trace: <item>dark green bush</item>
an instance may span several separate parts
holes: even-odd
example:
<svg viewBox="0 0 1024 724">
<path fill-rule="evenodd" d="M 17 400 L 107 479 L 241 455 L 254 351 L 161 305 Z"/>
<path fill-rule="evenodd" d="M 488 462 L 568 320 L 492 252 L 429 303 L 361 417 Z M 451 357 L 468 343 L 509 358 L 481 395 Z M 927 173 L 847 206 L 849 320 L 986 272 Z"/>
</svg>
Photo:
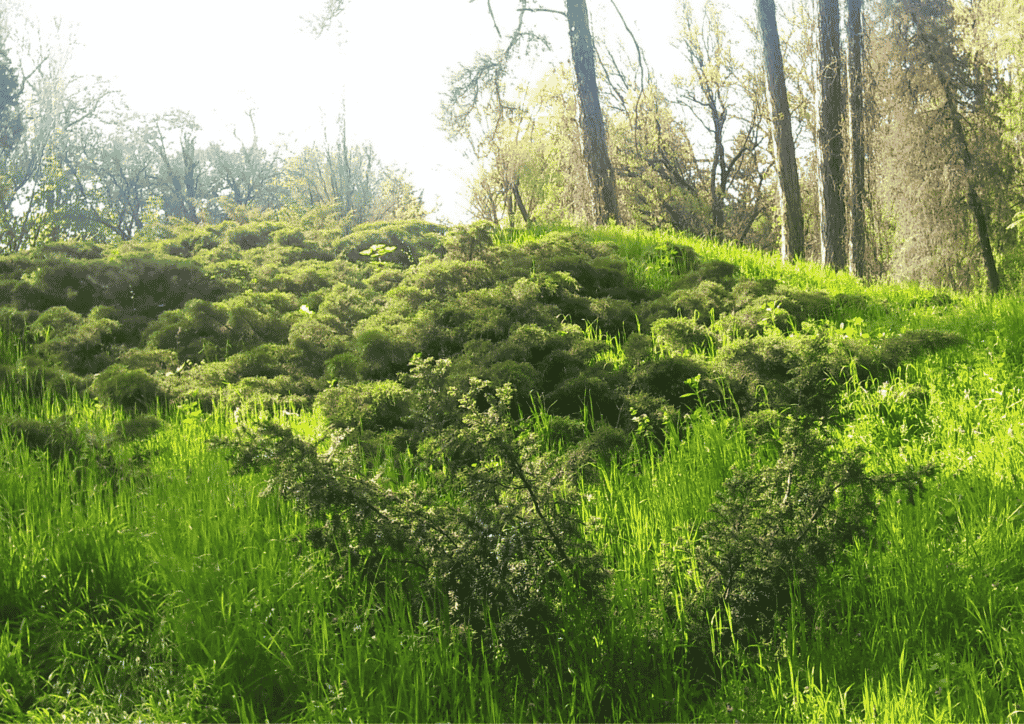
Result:
<svg viewBox="0 0 1024 724">
<path fill-rule="evenodd" d="M 330 359 L 346 351 L 348 347 L 347 338 L 338 334 L 335 329 L 320 321 L 322 314 L 315 316 L 307 316 L 296 321 L 291 327 L 287 343 L 298 351 L 306 369 L 315 376 L 322 374 L 325 362 Z"/>
<path fill-rule="evenodd" d="M 338 428 L 360 428 L 366 430 L 387 430 L 408 425 L 411 395 L 409 390 L 394 380 L 362 382 L 342 387 L 327 388 L 318 394 L 315 403 L 329 423 Z"/>
<path fill-rule="evenodd" d="M 123 365 L 112 365 L 97 375 L 91 387 L 91 391 L 100 401 L 109 406 L 119 408 L 131 413 L 139 413 L 149 411 L 158 401 L 160 394 L 158 383 L 150 374 L 141 369 L 129 369 Z"/>
<path fill-rule="evenodd" d="M 692 357 L 679 356 L 659 359 L 641 363 L 632 370 L 630 377 L 632 389 L 652 396 L 661 398 L 671 406 L 683 412 L 689 412 L 698 408 L 703 400 L 718 393 L 711 381 L 710 369 L 703 363 Z"/>
<path fill-rule="evenodd" d="M 272 233 L 272 239 L 274 243 L 281 246 L 302 247 L 305 241 L 305 236 L 302 230 L 294 228 L 282 228 Z"/>
<path fill-rule="evenodd" d="M 717 345 L 717 338 L 708 328 L 695 322 L 692 318 L 675 317 L 656 320 L 651 327 L 652 334 L 659 344 L 674 355 L 682 355 L 689 354 L 695 351 L 706 354 L 713 352 Z"/>
<path fill-rule="evenodd" d="M 244 250 L 252 249 L 266 246 L 271 243 L 272 234 L 282 228 L 282 224 L 275 222 L 253 222 L 232 228 L 226 233 L 226 240 Z"/>
<path fill-rule="evenodd" d="M 439 444 L 428 449 L 457 452 L 455 459 L 422 461 L 435 471 L 445 470 L 444 495 L 421 485 L 395 486 L 389 481 L 366 476 L 338 450 L 320 456 L 315 445 L 297 438 L 293 432 L 267 422 L 235 444 L 237 464 L 243 469 L 265 468 L 271 482 L 268 488 L 296 501 L 309 515 L 308 541 L 332 554 L 336 566 L 352 566 L 377 584 L 403 593 L 426 621 L 440 619 L 466 627 L 481 641 L 496 641 L 497 646 L 486 652 L 502 671 L 515 675 L 521 688 L 530 686 L 536 677 L 551 676 L 558 636 L 589 640 L 585 634 L 607 616 L 606 571 L 587 539 L 578 515 L 579 496 L 561 475 L 555 457 L 525 441 L 510 407 L 510 392 L 506 387 L 491 396 L 483 383 L 460 398 L 458 424 L 424 430 L 437 436 Z M 434 381 L 427 361 L 412 371 L 411 379 L 428 386 L 418 401 L 448 410 L 455 399 L 451 392 L 428 392 Z M 423 410 L 420 420 L 446 418 Z M 480 393 L 487 399 L 482 412 L 477 408 Z"/>
<path fill-rule="evenodd" d="M 336 250 L 339 255 L 354 263 L 369 263 L 384 262 L 407 268 L 418 262 L 421 256 L 443 250 L 443 239 L 439 234 L 444 231 L 444 227 L 421 220 L 406 220 L 402 221 L 384 221 L 360 225 L 340 241 Z"/>
<path fill-rule="evenodd" d="M 270 378 L 288 374 L 292 372 L 295 353 L 294 349 L 286 345 L 269 343 L 231 355 L 222 363 L 222 367 L 226 381 L 233 382 L 252 377 L 266 377 Z"/>
<path fill-rule="evenodd" d="M 372 328 L 359 331 L 355 334 L 353 347 L 361 362 L 360 372 L 366 379 L 381 380 L 386 379 L 406 370 L 413 353 L 412 346 L 393 332 Z"/>
<path fill-rule="evenodd" d="M 724 608 L 728 606 L 733 640 L 743 645 L 766 641 L 794 605 L 792 590 L 812 591 L 823 570 L 841 560 L 845 549 L 856 539 L 864 539 L 871 535 L 882 499 L 898 487 L 905 491 L 907 503 L 912 504 L 934 469 L 926 466 L 888 475 L 867 473 L 863 451 L 841 450 L 824 428 L 781 421 L 781 441 L 761 440 L 761 445 L 779 448 L 779 459 L 771 465 L 736 472 L 728 479 L 694 540 L 700 587 L 692 591 L 685 612 L 694 645 L 692 654 L 710 655 L 708 622 L 713 616 L 724 623 Z"/>
<path fill-rule="evenodd" d="M 221 304 L 213 303 L 203 299 L 196 299 L 187 303 L 183 310 L 174 310 L 161 314 L 145 331 L 146 345 L 152 348 L 175 350 L 179 364 L 188 360 L 198 362 L 224 359 L 229 352 L 228 310 Z"/>
<path fill-rule="evenodd" d="M 46 309 L 30 327 L 29 331 L 39 340 L 38 348 L 43 355 L 68 371 L 81 375 L 95 373 L 107 367 L 112 361 L 111 349 L 120 323 L 113 320 L 91 315 L 87 319 L 63 306 Z"/>
<path fill-rule="evenodd" d="M 732 389 L 738 401 L 750 402 L 827 420 L 837 414 L 837 401 L 848 375 L 851 358 L 846 347 L 820 334 L 815 336 L 797 335 L 786 337 L 776 335 L 734 340 L 719 349 L 717 361 L 747 388 L 744 392 Z"/>
<path fill-rule="evenodd" d="M 85 447 L 85 437 L 67 418 L 61 417 L 45 420 L 41 420 L 16 416 L 5 416 L 0 419 L 0 429 L 13 438 L 22 440 L 29 449 L 46 453 L 51 464 L 56 464 L 62 459 L 66 457 L 74 461 L 81 455 Z"/>
<path fill-rule="evenodd" d="M 478 258 L 493 245 L 493 236 L 496 229 L 494 225 L 485 221 L 478 221 L 468 226 L 458 226 L 448 231 L 445 237 L 443 245 L 447 255 L 460 260 L 471 261 Z"/>
</svg>

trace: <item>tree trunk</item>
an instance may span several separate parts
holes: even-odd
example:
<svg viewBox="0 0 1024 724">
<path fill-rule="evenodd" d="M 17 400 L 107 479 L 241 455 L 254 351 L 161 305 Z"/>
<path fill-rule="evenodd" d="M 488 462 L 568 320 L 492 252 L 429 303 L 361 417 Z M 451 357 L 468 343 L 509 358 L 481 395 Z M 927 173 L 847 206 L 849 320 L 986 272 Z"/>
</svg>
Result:
<svg viewBox="0 0 1024 724">
<path fill-rule="evenodd" d="M 618 221 L 619 213 L 615 178 L 608 151 L 605 125 L 600 104 L 596 75 L 594 43 L 590 28 L 586 0 L 566 0 L 571 52 L 576 81 L 583 149 L 583 154 L 594 193 L 594 217 L 597 224 L 604 224 L 611 220 Z"/>
<path fill-rule="evenodd" d="M 958 146 L 967 179 L 967 203 L 976 224 L 981 254 L 989 293 L 994 294 L 999 291 L 1000 283 L 992 249 L 987 213 L 977 191 L 973 154 L 971 153 L 966 132 L 964 128 L 959 107 L 948 76 L 941 74 L 940 79 L 942 83 L 954 137 Z"/>
<path fill-rule="evenodd" d="M 845 268 L 847 264 L 845 224 L 842 111 L 844 106 L 840 57 L 841 53 L 839 26 L 840 21 L 838 0 L 818 0 L 818 91 L 816 145 L 818 157 L 818 180 L 822 263 L 838 270 Z"/>
<path fill-rule="evenodd" d="M 863 48 L 862 23 L 861 13 L 863 0 L 847 0 L 847 56 L 849 164 L 848 183 L 848 229 L 849 271 L 860 278 L 866 275 L 865 244 L 866 240 L 865 201 L 865 160 L 863 84 L 862 66 Z"/>
<path fill-rule="evenodd" d="M 802 257 L 804 252 L 804 227 L 797 166 L 785 76 L 776 19 L 776 8 L 774 0 L 757 0 L 757 14 L 762 44 L 772 118 L 772 132 L 778 176 L 781 225 L 781 253 L 784 260 Z"/>
<path fill-rule="evenodd" d="M 973 180 L 969 186 L 967 200 L 976 224 L 983 263 L 986 274 L 987 285 L 989 293 L 994 294 L 998 292 L 1000 287 L 1000 282 L 993 254 L 988 226 L 988 217 L 983 205 L 976 191 Z"/>
</svg>

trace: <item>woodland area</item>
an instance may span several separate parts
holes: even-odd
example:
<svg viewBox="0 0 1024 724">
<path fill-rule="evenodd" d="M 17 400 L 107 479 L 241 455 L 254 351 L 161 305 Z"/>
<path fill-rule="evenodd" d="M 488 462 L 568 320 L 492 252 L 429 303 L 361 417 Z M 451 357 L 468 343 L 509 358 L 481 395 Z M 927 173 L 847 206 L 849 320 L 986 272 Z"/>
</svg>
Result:
<svg viewBox="0 0 1024 724">
<path fill-rule="evenodd" d="M 345 121 L 299 153 L 261 145 L 256 113 L 235 147 L 200 146 L 198 121 L 186 112 L 133 116 L 110 87 L 73 76 L 57 51 L 22 44 L 10 28 L 0 74 L 0 244 L 0 721 L 1019 721 L 1024 708 L 1024 526 L 1020 526 L 1024 420 L 1021 198 L 1024 95 L 1016 85 L 1024 19 L 1011 2 L 820 1 L 815 7 L 756 2 L 749 55 L 713 5 L 679 7 L 679 76 L 661 81 L 636 42 L 626 53 L 593 36 L 585 0 L 566 0 L 563 12 L 521 0 L 516 27 L 498 50 L 452 72 L 440 121 L 479 164 L 468 193 L 478 220 L 461 226 L 428 221 L 422 193 L 367 143 L 348 144 Z M 530 24 L 542 11 L 567 21 L 570 60 L 523 84 L 518 64 L 548 43 Z M 343 0 L 330 0 L 316 28 L 325 33 L 345 12 Z"/>
<path fill-rule="evenodd" d="M 499 47 L 452 72 L 439 118 L 450 139 L 477 160 L 478 173 L 466 191 L 473 216 L 502 226 L 605 223 L 681 231 L 848 268 L 859 276 L 915 281 L 964 289 L 1018 284 L 1022 262 L 1015 222 L 1021 219 L 1024 103 L 1019 81 L 1024 14 L 1013 0 L 933 0 L 805 1 L 775 7 L 773 0 L 760 0 L 739 33 L 714 3 L 678 2 L 677 66 L 652 69 L 641 45 L 612 47 L 590 33 L 586 2 L 567 2 L 564 11 L 522 0 L 516 29 L 498 29 Z M 294 224 L 307 213 L 355 224 L 427 215 L 422 196 L 400 169 L 377 157 L 371 142 L 348 144 L 344 117 L 320 142 L 294 151 L 262 143 L 254 110 L 235 145 L 198 146 L 199 122 L 186 110 L 151 116 L 134 115 L 114 88 L 73 74 L 65 47 L 29 42 L 29 33 L 7 25 L 0 97 L 3 113 L 0 233 L 7 253 L 54 241 L 131 239 L 149 222 L 279 221 Z M 528 72 L 526 59 L 551 46 L 530 24 L 543 11 L 567 18 L 572 54 L 542 74 Z M 342 2 L 327 5 L 320 32 L 344 14 Z M 629 13 L 610 3 L 631 38 Z"/>
</svg>

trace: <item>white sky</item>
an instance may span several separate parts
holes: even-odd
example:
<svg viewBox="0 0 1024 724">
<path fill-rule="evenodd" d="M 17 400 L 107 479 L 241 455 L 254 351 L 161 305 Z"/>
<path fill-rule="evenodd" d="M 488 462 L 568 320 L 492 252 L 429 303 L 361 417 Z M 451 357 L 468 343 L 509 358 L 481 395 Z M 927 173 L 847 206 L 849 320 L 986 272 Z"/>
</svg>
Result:
<svg viewBox="0 0 1024 724">
<path fill-rule="evenodd" d="M 245 0 L 174 0 L 166 4 L 145 0 L 28 0 L 24 12 L 44 20 L 59 16 L 79 41 L 69 71 L 81 76 L 101 76 L 122 92 L 132 111 L 149 115 L 177 108 L 191 112 L 203 128 L 200 144 L 214 141 L 234 145 L 233 129 L 246 141 L 250 136 L 246 110 L 254 107 L 261 145 L 285 141 L 292 153 L 311 142 L 322 141 L 325 124 L 332 141 L 337 137 L 335 120 L 344 105 L 349 143 L 371 142 L 384 163 L 406 169 L 414 186 L 424 189 L 427 206 L 437 208 L 436 219 L 468 221 L 460 191 L 472 168 L 438 128 L 437 116 L 448 72 L 495 48 L 497 38 L 484 0 L 348 0 L 338 27 L 318 39 L 306 30 L 304 19 L 322 11 L 324 0 L 292 0 L 286 3 Z M 617 0 L 655 70 L 667 77 L 682 70 L 681 59 L 669 45 L 676 28 L 676 0 Z M 565 19 L 551 14 L 532 15 L 558 45 L 543 62 L 568 61 Z M 607 0 L 590 0 L 591 19 L 595 34 L 611 32 L 621 35 L 619 21 Z M 491 0 L 506 33 L 514 23 L 515 0 Z M 559 0 L 551 0 L 550 7 L 565 8 Z"/>
</svg>

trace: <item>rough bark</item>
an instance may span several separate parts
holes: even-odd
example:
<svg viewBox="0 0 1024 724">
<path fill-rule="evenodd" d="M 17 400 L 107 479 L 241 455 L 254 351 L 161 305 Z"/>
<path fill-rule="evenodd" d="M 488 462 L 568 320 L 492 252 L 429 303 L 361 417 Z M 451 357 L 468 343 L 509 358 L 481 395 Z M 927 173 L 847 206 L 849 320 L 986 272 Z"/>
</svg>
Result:
<svg viewBox="0 0 1024 724">
<path fill-rule="evenodd" d="M 595 61 L 595 48 L 590 26 L 586 0 L 566 0 L 566 13 L 568 18 L 571 53 L 576 82 L 584 159 L 594 191 L 594 217 L 597 224 L 604 224 L 611 220 L 618 221 L 619 213 L 615 177 L 608 152 L 605 125 L 601 108 L 597 83 Z"/>
<path fill-rule="evenodd" d="M 757 0 L 757 11 L 772 117 L 772 133 L 777 169 L 781 226 L 781 252 L 783 260 L 802 257 L 804 252 L 804 227 L 794 140 L 782 57 L 776 18 L 776 8 L 774 0 Z"/>
<path fill-rule="evenodd" d="M 859 277 L 866 275 L 865 243 L 866 239 L 865 202 L 865 158 L 863 82 L 862 60 L 863 56 L 862 0 L 847 0 L 847 72 L 848 94 L 847 100 L 849 153 L 848 168 L 848 208 L 847 231 L 850 272 Z"/>
<path fill-rule="evenodd" d="M 816 146 L 818 158 L 818 179 L 821 251 L 822 263 L 836 270 L 843 269 L 847 266 L 844 193 L 842 112 L 844 107 L 841 69 L 840 20 L 838 0 L 818 0 L 818 95 L 816 133 Z"/>
</svg>

